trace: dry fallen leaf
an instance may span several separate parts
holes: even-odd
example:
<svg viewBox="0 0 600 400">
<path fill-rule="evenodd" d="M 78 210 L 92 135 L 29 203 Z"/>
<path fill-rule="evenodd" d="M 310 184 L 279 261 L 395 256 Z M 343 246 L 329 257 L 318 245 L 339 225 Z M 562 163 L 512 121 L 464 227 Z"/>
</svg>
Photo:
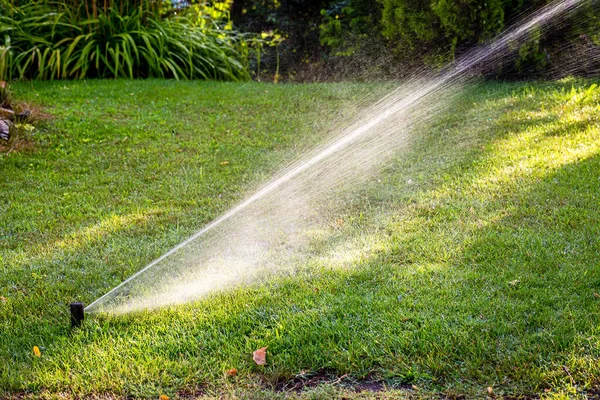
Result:
<svg viewBox="0 0 600 400">
<path fill-rule="evenodd" d="M 258 365 L 265 365 L 266 363 L 266 353 L 267 347 L 263 347 L 253 352 L 253 358 L 254 362 Z"/>
<path fill-rule="evenodd" d="M 491 387 L 487 387 L 487 391 L 489 395 L 492 395 L 493 393 L 493 388 Z"/>
<path fill-rule="evenodd" d="M 229 370 L 228 369 L 227 374 L 228 376 L 232 377 L 237 375 L 238 371 L 236 368 L 233 368 Z"/>
<path fill-rule="evenodd" d="M 7 300 L 4 296 L 0 296 L 0 300 L 2 303 L 6 303 L 7 301 Z"/>
<path fill-rule="evenodd" d="M 165 395 L 160 395 L 159 400 L 169 400 L 170 398 L 169 396 Z"/>
<path fill-rule="evenodd" d="M 34 346 L 33 349 L 33 354 L 37 357 L 41 357 L 41 352 L 38 346 Z"/>
<path fill-rule="evenodd" d="M 223 161 L 219 164 L 222 165 L 228 165 L 229 163 L 229 161 Z"/>
<path fill-rule="evenodd" d="M 515 286 L 521 281 L 519 280 L 515 280 L 508 282 L 510 285 Z"/>
</svg>

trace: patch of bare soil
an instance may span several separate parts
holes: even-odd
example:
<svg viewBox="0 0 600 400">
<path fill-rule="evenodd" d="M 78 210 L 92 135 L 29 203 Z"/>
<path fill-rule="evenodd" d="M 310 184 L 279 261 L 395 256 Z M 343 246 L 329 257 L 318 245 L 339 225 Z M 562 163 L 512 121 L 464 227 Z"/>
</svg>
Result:
<svg viewBox="0 0 600 400">
<path fill-rule="evenodd" d="M 281 392 L 300 392 L 306 389 L 313 388 L 320 385 L 329 385 L 338 386 L 341 388 L 359 393 L 364 392 L 369 392 L 374 393 L 387 390 L 388 388 L 384 381 L 376 378 L 370 377 L 360 380 L 356 380 L 346 375 L 338 376 L 332 374 L 325 371 L 319 371 L 315 373 L 305 374 L 300 374 L 289 380 L 276 382 L 274 389 Z M 395 389 L 411 389 L 410 384 L 401 388 L 395 387 Z"/>
<path fill-rule="evenodd" d="M 0 141 L 0 153 L 7 155 L 14 152 L 29 151 L 35 149 L 35 143 L 29 139 L 24 139 L 18 138 L 11 141 Z"/>
<path fill-rule="evenodd" d="M 197 387 L 193 389 L 187 389 L 181 390 L 177 392 L 177 398 L 183 400 L 188 400 L 197 399 L 202 397 L 205 396 L 205 392 L 202 387 Z"/>
</svg>

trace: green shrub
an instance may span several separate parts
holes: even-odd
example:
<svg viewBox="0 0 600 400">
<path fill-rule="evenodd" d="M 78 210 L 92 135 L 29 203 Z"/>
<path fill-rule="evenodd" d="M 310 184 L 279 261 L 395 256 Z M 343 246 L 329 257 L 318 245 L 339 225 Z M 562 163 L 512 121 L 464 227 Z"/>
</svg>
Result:
<svg viewBox="0 0 600 400">
<path fill-rule="evenodd" d="M 551 0 L 534 0 L 526 2 L 522 0 L 377 0 L 383 5 L 382 18 L 383 33 L 397 53 L 400 63 L 420 66 L 424 63 L 429 65 L 440 66 L 452 60 L 459 51 L 492 39 L 509 25 L 518 21 L 520 16 L 548 4 Z M 560 56 L 566 45 L 581 47 L 581 37 L 586 37 L 597 45 L 600 22 L 598 11 L 598 2 L 594 0 L 586 0 L 582 2 L 580 11 L 563 19 L 557 19 L 551 29 L 534 30 L 530 36 L 514 47 L 514 62 L 506 63 L 497 73 L 504 76 L 538 76 L 546 71 L 560 69 L 561 65 L 551 64 L 555 61 L 565 62 L 565 58 Z M 574 65 L 567 66 L 573 73 L 582 72 Z"/>
<path fill-rule="evenodd" d="M 542 71 L 548 65 L 548 56 L 546 52 L 542 47 L 540 43 L 541 39 L 541 34 L 538 28 L 531 33 L 530 38 L 523 44 L 519 48 L 515 63 L 515 68 L 520 75 L 534 75 Z"/>
<path fill-rule="evenodd" d="M 94 0 L 62 2 L 45 1 L 27 2 L 20 5 L 5 0 L 0 10 L 0 37 L 4 45 L 0 47 L 0 79 L 24 78 L 29 79 L 80 79 L 90 77 L 112 77 L 116 78 L 163 77 L 182 79 L 244 80 L 248 78 L 247 65 L 248 52 L 245 37 L 201 12 L 200 8 L 194 7 L 178 12 L 169 9 L 165 2 L 158 0 L 109 0 L 98 2 Z"/>
<path fill-rule="evenodd" d="M 461 45 L 468 45 L 486 40 L 494 36 L 503 29 L 505 21 L 505 8 L 515 9 L 514 1 L 499 0 L 379 0 L 383 3 L 382 22 L 384 36 L 394 42 L 396 46 L 405 56 L 422 58 L 430 64 L 441 64 L 454 58 L 457 48 Z"/>
<path fill-rule="evenodd" d="M 378 3 L 373 4 L 372 0 L 337 0 L 330 4 L 328 8 L 320 10 L 323 21 L 319 26 L 320 40 L 320 44 L 332 50 L 333 56 L 350 56 L 355 54 L 363 46 L 371 46 L 373 40 L 382 40 L 381 29 L 379 24 L 381 11 Z"/>
</svg>

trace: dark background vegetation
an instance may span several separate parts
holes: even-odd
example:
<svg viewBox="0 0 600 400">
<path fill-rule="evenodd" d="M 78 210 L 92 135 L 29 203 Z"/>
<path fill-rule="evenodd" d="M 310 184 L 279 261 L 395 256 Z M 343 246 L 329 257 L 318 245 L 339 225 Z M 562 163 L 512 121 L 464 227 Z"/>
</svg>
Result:
<svg viewBox="0 0 600 400">
<path fill-rule="evenodd" d="M 308 79 L 338 78 L 351 76 L 368 78 L 372 77 L 401 76 L 424 68 L 435 69 L 449 62 L 468 49 L 492 39 L 504 29 L 518 22 L 522 16 L 551 2 L 546 0 L 327 0 L 233 0 L 232 17 L 239 29 L 250 31 L 272 30 L 280 33 L 286 38 L 279 47 L 282 61 L 282 69 L 287 76 Z M 558 21 L 550 30 L 534 32 L 529 39 L 515 47 L 513 61 L 495 72 L 496 76 L 520 78 L 559 77 L 570 74 L 583 76 L 598 75 L 599 25 L 597 2 L 588 1 L 582 11 L 571 18 Z"/>
<path fill-rule="evenodd" d="M 550 2 L 545 0 L 231 0 L 202 2 L 194 0 L 68 0 L 54 1 L 0 0 L 0 79 L 72 79 L 92 77 L 121 77 L 136 78 L 155 77 L 230 80 L 320 80 L 396 78 L 425 69 L 437 69 L 451 61 L 466 50 L 490 40 L 521 17 Z M 576 15 L 556 22 L 549 30 L 535 30 L 526 41 L 515 45 L 512 60 L 493 72 L 494 77 L 531 78 L 557 78 L 565 75 L 596 76 L 600 68 L 600 23 L 595 0 L 588 0 L 583 10 Z"/>
</svg>

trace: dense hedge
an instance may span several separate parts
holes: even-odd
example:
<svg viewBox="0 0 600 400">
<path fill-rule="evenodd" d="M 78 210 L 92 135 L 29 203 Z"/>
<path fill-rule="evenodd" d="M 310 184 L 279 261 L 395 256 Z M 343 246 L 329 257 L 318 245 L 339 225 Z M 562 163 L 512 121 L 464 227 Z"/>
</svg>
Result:
<svg viewBox="0 0 600 400">
<path fill-rule="evenodd" d="M 315 64 L 325 68 L 338 64 L 341 68 L 340 78 L 348 77 L 349 66 L 355 66 L 359 76 L 376 64 L 381 72 L 395 74 L 425 67 L 438 68 L 473 46 L 491 39 L 523 15 L 549 3 L 550 0 L 247 0 L 234 0 L 234 5 L 242 3 L 246 12 L 239 15 L 235 22 L 250 30 L 275 30 L 288 37 L 280 49 L 288 73 L 303 69 L 315 74 Z M 598 0 L 584 0 L 587 9 L 571 18 L 556 23 L 549 31 L 535 30 L 527 40 L 518 44 L 511 62 L 500 69 L 498 75 L 524 77 L 566 73 L 595 75 L 599 72 L 600 48 L 598 39 L 600 10 Z"/>
<path fill-rule="evenodd" d="M 520 0 L 379 0 L 383 5 L 382 20 L 383 34 L 396 49 L 401 49 L 405 57 L 420 60 L 429 65 L 441 65 L 454 58 L 461 49 L 492 39 L 523 13 L 543 6 L 551 2 L 547 0 L 524 1 Z M 549 58 L 552 52 L 584 34 L 588 34 L 594 37 L 598 26 L 590 17 L 598 11 L 594 1 L 589 0 L 585 3 L 588 9 L 565 21 L 558 21 L 551 30 L 544 32 L 536 29 L 529 38 L 519 46 L 513 67 L 517 72 L 525 74 L 543 71 L 552 62 Z"/>
<path fill-rule="evenodd" d="M 396 47 L 401 47 L 411 56 L 422 54 L 432 63 L 442 63 L 453 57 L 459 45 L 476 42 L 492 37 L 501 31 L 505 24 L 505 18 L 507 11 L 518 9 L 519 4 L 512 1 L 500 0 L 464 0 L 460 1 L 448 0 L 382 0 L 383 6 L 382 19 L 383 35 L 392 41 Z"/>
</svg>

